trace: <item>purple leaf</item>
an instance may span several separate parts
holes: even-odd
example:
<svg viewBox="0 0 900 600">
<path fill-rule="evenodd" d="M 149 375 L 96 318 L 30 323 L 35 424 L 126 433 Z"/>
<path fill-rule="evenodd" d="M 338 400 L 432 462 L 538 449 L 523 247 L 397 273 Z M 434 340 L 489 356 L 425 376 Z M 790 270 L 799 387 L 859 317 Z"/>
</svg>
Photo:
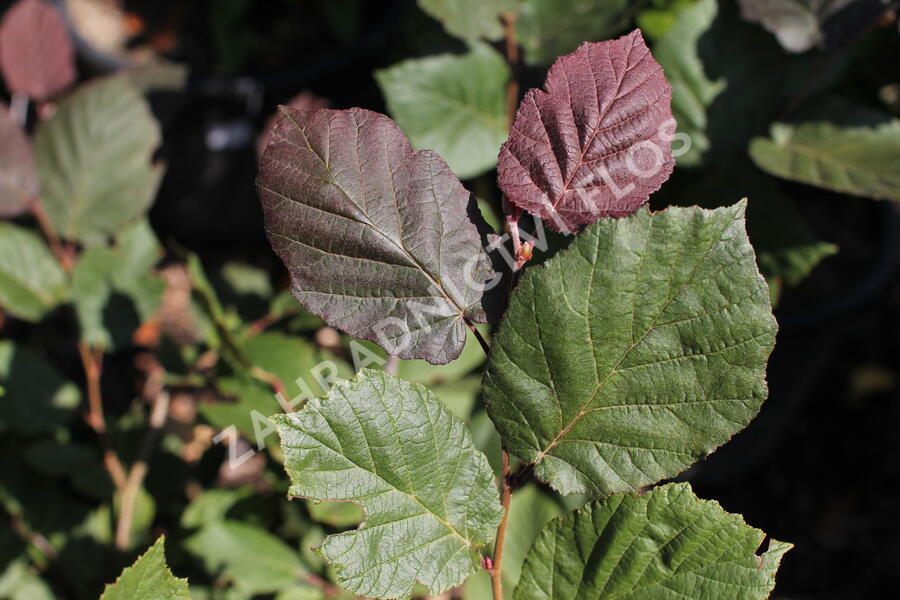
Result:
<svg viewBox="0 0 900 600">
<path fill-rule="evenodd" d="M 489 301 L 482 284 L 495 276 L 484 248 L 487 229 L 474 201 L 439 155 L 431 151 L 414 151 L 397 125 L 386 116 L 361 109 L 303 111 L 281 106 L 274 130 L 260 164 L 258 183 L 270 243 L 290 271 L 293 294 L 307 309 L 351 335 L 373 341 L 402 358 L 421 358 L 438 365 L 457 358 L 466 340 L 467 321 L 486 322 Z"/>
<path fill-rule="evenodd" d="M 5 104 L 0 101 L 0 218 L 14 217 L 27 209 L 31 198 L 38 194 L 38 182 L 35 174 L 34 161 L 31 145 L 24 131 L 11 117 Z"/>
<path fill-rule="evenodd" d="M 0 67 L 10 92 L 26 95 L 38 101 L 43 101 L 61 92 L 73 82 L 76 76 L 73 49 L 65 25 L 56 8 L 42 0 L 20 0 L 7 11 L 0 26 Z"/>
<path fill-rule="evenodd" d="M 299 93 L 289 100 L 285 105 L 295 109 L 308 111 L 317 109 L 330 107 L 330 100 L 320 97 L 309 91 L 305 90 Z M 261 157 L 266 147 L 274 127 L 278 113 L 277 111 L 267 119 L 257 140 L 257 156 Z"/>
<path fill-rule="evenodd" d="M 556 231 L 572 232 L 603 217 L 628 215 L 637 210 L 670 175 L 674 165 L 670 144 L 675 125 L 671 112 L 671 88 L 643 40 L 639 29 L 619 39 L 597 43 L 585 43 L 578 50 L 557 60 L 548 73 L 544 90 L 531 89 L 520 105 L 508 139 L 501 148 L 498 169 L 499 184 L 508 200 L 542 218 Z"/>
</svg>

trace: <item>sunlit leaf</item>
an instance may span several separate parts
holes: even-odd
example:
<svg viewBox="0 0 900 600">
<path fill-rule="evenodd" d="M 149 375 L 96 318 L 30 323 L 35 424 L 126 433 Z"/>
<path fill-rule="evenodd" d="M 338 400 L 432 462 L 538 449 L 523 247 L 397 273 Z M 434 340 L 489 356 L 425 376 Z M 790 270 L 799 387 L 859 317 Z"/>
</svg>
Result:
<svg viewBox="0 0 900 600">
<path fill-rule="evenodd" d="M 11 315 L 27 321 L 38 321 L 49 311 L 65 299 L 68 293 L 68 287 L 64 273 L 44 241 L 36 233 L 9 223 L 0 223 L 0 306 Z"/>
<path fill-rule="evenodd" d="M 442 23 L 447 31 L 452 34 L 465 39 L 485 38 L 491 40 L 495 40 L 503 37 L 503 28 L 500 17 L 503 12 L 513 12 L 517 10 L 518 0 L 418 0 L 418 5 L 422 10 Z"/>
<path fill-rule="evenodd" d="M 160 536 L 154 544 L 129 567 L 125 569 L 115 582 L 106 586 L 100 600 L 134 600 L 148 598 L 152 598 L 160 600 L 190 600 L 187 580 L 174 577 L 165 561 L 164 548 L 165 536 Z"/>
</svg>

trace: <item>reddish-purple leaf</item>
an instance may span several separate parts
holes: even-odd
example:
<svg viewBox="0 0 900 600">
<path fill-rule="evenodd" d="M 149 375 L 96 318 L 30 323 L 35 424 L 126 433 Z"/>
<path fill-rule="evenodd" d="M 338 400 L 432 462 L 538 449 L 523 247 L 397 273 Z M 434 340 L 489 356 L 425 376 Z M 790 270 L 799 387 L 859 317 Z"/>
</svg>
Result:
<svg viewBox="0 0 900 600">
<path fill-rule="evenodd" d="M 11 117 L 5 104 L 0 101 L 0 218 L 14 217 L 27 209 L 30 201 L 38 192 L 38 182 L 35 174 L 34 161 L 31 145 L 24 131 Z"/>
<path fill-rule="evenodd" d="M 400 358 L 421 358 L 438 365 L 457 358 L 467 338 L 467 321 L 486 322 L 491 295 L 483 286 L 495 276 L 484 247 L 488 230 L 473 200 L 440 156 L 431 151 L 414 151 L 397 125 L 387 117 L 364 109 L 303 111 L 281 106 L 272 135 L 260 163 L 258 183 L 269 241 L 290 272 L 293 296 L 310 311 L 353 336 L 375 341 Z"/>
<path fill-rule="evenodd" d="M 557 60 L 548 73 L 544 90 L 530 89 L 519 108 L 508 139 L 501 148 L 498 167 L 499 183 L 508 200 L 542 218 L 555 230 L 569 232 L 608 216 L 623 216 L 634 212 L 669 177 L 674 165 L 670 144 L 675 125 L 671 112 L 671 88 L 643 40 L 639 29 L 619 39 L 597 43 L 585 43 L 578 50 Z"/>
<path fill-rule="evenodd" d="M 7 11 L 0 26 L 0 67 L 10 92 L 24 94 L 38 101 L 46 100 L 67 88 L 76 78 L 73 48 L 64 23 L 57 9 L 44 0 L 20 0 Z"/>
<path fill-rule="evenodd" d="M 285 105 L 295 109 L 307 111 L 322 108 L 330 108 L 330 100 L 318 96 L 309 91 L 302 91 L 289 100 Z M 278 115 L 277 111 L 267 119 L 257 140 L 257 156 L 261 157 L 265 149 L 270 137 Z"/>
</svg>

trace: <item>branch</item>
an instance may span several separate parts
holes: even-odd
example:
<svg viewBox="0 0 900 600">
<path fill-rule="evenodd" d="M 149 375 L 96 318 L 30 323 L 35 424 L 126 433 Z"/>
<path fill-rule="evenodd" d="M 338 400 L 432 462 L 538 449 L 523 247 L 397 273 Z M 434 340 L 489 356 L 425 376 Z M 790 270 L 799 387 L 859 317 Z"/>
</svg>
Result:
<svg viewBox="0 0 900 600">
<path fill-rule="evenodd" d="M 503 448 L 502 453 L 502 467 L 501 480 L 502 490 L 501 501 L 503 509 L 503 516 L 498 529 L 493 559 L 489 566 L 488 571 L 492 580 L 493 600 L 502 600 L 502 560 L 509 514 L 510 503 L 512 492 L 512 488 L 510 480 L 509 453 Z"/>
<path fill-rule="evenodd" d="M 64 271 L 70 272 L 74 265 L 74 255 L 70 248 L 64 247 L 52 226 L 38 197 L 32 197 L 30 204 L 32 213 L 48 243 L 52 252 Z"/>
<path fill-rule="evenodd" d="M 126 483 L 126 473 L 117 455 L 112 449 L 107 433 L 100 384 L 100 379 L 102 364 L 102 352 L 92 352 L 84 342 L 79 342 L 78 349 L 86 379 L 86 383 L 89 405 L 88 413 L 85 419 L 87 423 L 96 433 L 100 441 L 103 452 L 104 466 L 109 473 L 117 489 L 121 489 Z"/>
<path fill-rule="evenodd" d="M 486 355 L 490 356 L 490 347 L 480 332 L 475 326 L 472 322 L 465 318 L 464 320 L 477 339 Z"/>
<path fill-rule="evenodd" d="M 149 467 L 149 462 L 156 440 L 166 421 L 170 400 L 170 395 L 166 390 L 162 390 L 155 398 L 153 404 L 149 421 L 149 429 L 145 435 L 138 460 L 131 466 L 124 486 L 121 490 L 121 502 L 115 537 L 115 546 L 122 551 L 127 550 L 130 543 L 130 536 L 136 501 Z"/>
</svg>

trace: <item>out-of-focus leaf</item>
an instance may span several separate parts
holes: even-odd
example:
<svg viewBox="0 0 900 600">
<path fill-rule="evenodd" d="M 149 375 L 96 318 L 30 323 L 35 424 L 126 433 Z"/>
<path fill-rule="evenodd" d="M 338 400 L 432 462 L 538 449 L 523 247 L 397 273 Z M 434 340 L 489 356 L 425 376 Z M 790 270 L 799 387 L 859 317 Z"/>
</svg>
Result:
<svg viewBox="0 0 900 600">
<path fill-rule="evenodd" d="M 68 287 L 65 275 L 47 246 L 37 234 L 9 223 L 0 223 L 0 306 L 11 315 L 24 320 L 34 322 L 38 321 L 49 311 L 65 299 L 68 293 Z"/>
<path fill-rule="evenodd" d="M 200 528 L 200 527 L 224 520 L 229 510 L 239 502 L 253 496 L 254 490 L 250 486 L 233 489 L 210 489 L 205 491 L 191 502 L 182 513 L 180 521 L 181 526 L 188 529 Z"/>
<path fill-rule="evenodd" d="M 0 598 L 7 600 L 55 600 L 52 590 L 38 575 L 25 558 L 21 557 L 3 564 L 4 571 L 0 571 Z"/>
<path fill-rule="evenodd" d="M 112 247 L 91 247 L 82 253 L 73 271 L 72 280 L 72 293 L 83 341 L 92 346 L 100 348 L 118 348 L 128 344 L 135 330 L 157 310 L 165 288 L 164 281 L 151 270 L 160 259 L 161 249 L 149 223 L 144 221 L 123 231 Z"/>
<path fill-rule="evenodd" d="M 670 104 L 673 91 L 643 40 L 639 30 L 619 39 L 582 45 L 576 52 L 559 59 L 549 71 L 544 90 L 531 89 L 520 104 L 508 141 L 501 147 L 498 169 L 498 183 L 509 201 L 545 220 L 545 224 L 556 231 L 575 232 L 582 226 L 608 216 L 622 216 L 634 212 L 669 176 L 674 165 L 669 137 L 674 126 Z"/>
<path fill-rule="evenodd" d="M 130 549 L 132 548 L 143 538 L 149 534 L 157 510 L 155 498 L 142 486 L 138 491 L 135 499 L 129 537 L 131 541 Z M 121 491 L 117 490 L 114 495 L 113 500 L 113 507 L 118 516 L 121 512 Z"/>
<path fill-rule="evenodd" d="M 5 104 L 0 101 L 0 219 L 16 216 L 27 210 L 30 200 L 38 194 L 38 183 L 35 172 L 31 144 L 22 128 L 11 117 Z"/>
<path fill-rule="evenodd" d="M 771 310 L 767 286 L 760 275 L 744 226 L 745 201 L 717 210 L 673 207 L 653 214 L 645 209 L 627 218 L 600 221 L 577 236 L 569 248 L 525 272 L 512 296 L 511 305 L 495 338 L 484 382 L 485 403 L 507 449 L 526 463 L 534 463 L 536 475 L 562 493 L 606 494 L 634 489 L 674 476 L 740 431 L 756 415 L 766 395 L 765 365 L 774 343 L 777 326 Z"/>
<path fill-rule="evenodd" d="M 49 364 L 36 354 L 9 341 L 0 341 L 0 382 L 6 390 L 6 395 L 0 398 L 0 429 L 30 434 L 46 431 L 65 424 L 80 401 L 80 393 L 77 387 L 67 381 Z"/>
<path fill-rule="evenodd" d="M 434 393 L 456 418 L 464 422 L 468 420 L 475 405 L 476 400 L 480 392 L 481 380 L 480 376 L 471 376 L 453 382 L 436 385 L 431 388 Z"/>
<path fill-rule="evenodd" d="M 518 0 L 418 0 L 418 5 L 422 10 L 442 23 L 448 32 L 463 39 L 472 39 L 483 38 L 491 40 L 496 40 L 502 38 L 504 32 L 501 20 L 501 14 L 505 12 L 516 12 Z"/>
<path fill-rule="evenodd" d="M 189 592 L 187 579 L 175 578 L 165 562 L 164 546 L 165 536 L 160 536 L 154 544 L 129 567 L 125 569 L 115 582 L 106 586 L 100 600 L 136 600 L 140 599 L 169 600 L 190 600 L 191 596 Z"/>
<path fill-rule="evenodd" d="M 693 6 L 696 0 L 662 0 L 653 2 L 651 6 L 642 10 L 637 16 L 636 20 L 638 27 L 646 38 L 656 41 L 667 35 L 674 25 L 680 11 Z"/>
<path fill-rule="evenodd" d="M 775 584 L 775 575 L 782 557 L 793 546 L 773 539 L 765 553 L 757 553 L 766 536 L 763 532 L 748 526 L 740 516 L 726 513 L 717 503 L 698 499 L 687 484 L 672 484 L 657 488 L 642 496 L 627 494 L 611 496 L 553 521 L 545 527 L 529 552 L 514 597 L 518 600 L 579 600 L 585 597 L 606 600 L 631 598 L 668 600 L 710 598 L 736 600 L 766 600 Z"/>
<path fill-rule="evenodd" d="M 250 595 L 273 593 L 299 584 L 308 572 L 296 551 L 288 546 L 278 538 L 259 527 L 242 522 L 225 520 L 205 526 L 186 540 L 184 545 L 187 550 L 202 560 L 207 570 L 221 579 L 230 580 L 237 591 Z"/>
<path fill-rule="evenodd" d="M 330 101 L 320 97 L 308 91 L 302 91 L 285 103 L 285 106 L 300 110 L 308 111 L 323 108 L 330 108 Z M 276 110 L 266 121 L 257 141 L 257 155 L 261 157 L 268 143 L 275 125 L 278 114 Z"/>
<path fill-rule="evenodd" d="M 301 411 L 272 418 L 277 423 L 285 458 L 285 467 L 291 479 L 290 496 L 319 500 L 360 502 L 368 518 L 358 530 L 326 538 L 319 551 L 335 568 L 339 584 L 357 594 L 382 598 L 408 598 L 417 580 L 427 586 L 431 594 L 441 593 L 477 570 L 480 557 L 478 548 L 492 541 L 501 511 L 493 475 L 484 456 L 474 448 L 470 434 L 426 388 L 390 376 L 378 371 L 362 370 L 355 380 L 333 387 L 327 398 L 311 400 Z"/>
<path fill-rule="evenodd" d="M 521 570 L 526 554 L 544 525 L 562 512 L 558 502 L 549 495 L 532 484 L 519 490 L 512 496 L 507 527 L 507 535 L 503 557 L 502 570 L 502 583 L 505 598 L 512 598 L 514 590 L 520 578 Z M 467 600 L 484 600 L 491 597 L 492 591 L 490 578 L 485 570 L 466 580 L 463 597 Z"/>
<path fill-rule="evenodd" d="M 235 293 L 243 295 L 254 295 L 263 298 L 270 298 L 272 290 L 268 274 L 265 270 L 237 262 L 228 262 L 221 268 L 221 275 L 223 279 Z"/>
<path fill-rule="evenodd" d="M 152 156 L 160 140 L 159 128 L 144 98 L 121 77 L 110 77 L 87 84 L 61 102 L 53 117 L 39 125 L 35 137 L 35 148 L 37 169 L 42 188 L 42 202 L 52 225 L 61 238 L 95 244 L 120 231 L 123 227 L 140 219 L 152 203 L 163 168 L 152 163 Z"/>
<path fill-rule="evenodd" d="M 717 0 L 700 0 L 691 6 L 680 11 L 671 28 L 654 46 L 654 53 L 672 87 L 672 111 L 678 125 L 678 131 L 690 136 L 691 143 L 689 149 L 678 157 L 679 164 L 689 166 L 699 164 L 703 156 L 710 148 L 710 141 L 706 132 L 708 126 L 707 109 L 725 87 L 725 81 L 721 79 L 714 81 L 707 76 L 704 65 L 699 55 L 698 43 L 700 38 L 709 28 L 717 14 Z"/>
<path fill-rule="evenodd" d="M 440 157 L 431 151 L 414 151 L 396 124 L 385 116 L 360 109 L 301 112 L 283 106 L 270 142 L 261 162 L 258 182 L 269 239 L 290 272 L 293 292 L 302 305 L 352 336 L 372 340 L 403 358 L 422 358 L 434 364 L 443 364 L 458 357 L 466 338 L 466 321 L 486 322 L 494 308 L 492 302 L 502 286 L 486 291 L 482 284 L 495 277 L 486 251 L 488 230 L 473 200 Z"/>
<path fill-rule="evenodd" d="M 311 518 L 318 522 L 334 527 L 345 528 L 357 525 L 363 521 L 365 516 L 363 511 L 360 505 L 352 502 L 319 502 L 309 501 L 307 505 Z"/>
<path fill-rule="evenodd" d="M 385 97 L 389 111 L 416 149 L 432 149 L 444 158 L 457 176 L 463 179 L 474 177 L 494 167 L 497 162 L 497 152 L 509 133 L 506 111 L 506 85 L 511 73 L 503 57 L 488 45 L 479 42 L 472 45 L 467 53 L 462 55 L 449 54 L 408 60 L 376 73 L 376 79 Z"/>
<path fill-rule="evenodd" d="M 772 125 L 769 138 L 754 138 L 748 152 L 756 164 L 764 171 L 783 178 L 831 190 L 868 198 L 900 200 L 900 121 L 893 120 L 876 126 L 844 126 L 824 121 L 796 124 L 776 123 Z"/>
<path fill-rule="evenodd" d="M 781 45 L 790 52 L 803 52 L 821 44 L 824 39 L 823 25 L 827 19 L 841 10 L 855 0 L 740 0 L 741 9 L 743 18 L 760 24 L 775 35 Z"/>
<path fill-rule="evenodd" d="M 43 101 L 61 92 L 75 80 L 76 75 L 73 49 L 64 23 L 56 7 L 44 0 L 19 0 L 6 12 L 0 25 L 0 68 L 9 90 L 14 93 L 27 95 L 39 101 Z"/>
<path fill-rule="evenodd" d="M 519 9 L 517 33 L 524 52 L 526 63 L 534 65 L 547 65 L 560 56 L 573 51 L 583 42 L 604 40 L 616 34 L 627 26 L 634 8 L 638 3 L 633 0 L 606 0 L 602 1 L 584 0 L 522 0 Z"/>
</svg>

